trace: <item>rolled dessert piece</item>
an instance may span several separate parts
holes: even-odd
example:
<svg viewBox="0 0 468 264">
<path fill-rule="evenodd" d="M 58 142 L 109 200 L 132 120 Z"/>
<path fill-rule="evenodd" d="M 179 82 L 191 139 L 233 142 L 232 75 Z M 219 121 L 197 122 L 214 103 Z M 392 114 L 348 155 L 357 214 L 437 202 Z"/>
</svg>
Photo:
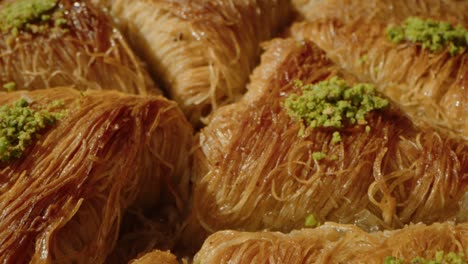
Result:
<svg viewBox="0 0 468 264">
<path fill-rule="evenodd" d="M 466 1 L 450 0 L 420 0 L 416 1 L 394 0 L 373 0 L 363 1 L 341 0 L 292 0 L 295 11 L 305 20 L 314 20 L 323 18 L 328 19 L 342 19 L 347 21 L 351 21 L 358 18 L 372 21 L 376 19 L 382 21 L 386 20 L 392 22 L 403 21 L 410 16 L 444 17 L 452 21 L 459 21 L 464 25 L 468 24 L 468 14 L 464 11 L 468 9 L 468 4 Z"/>
<path fill-rule="evenodd" d="M 463 222 L 468 218 L 468 161 L 466 141 L 453 138 L 427 127 L 417 127 L 390 101 L 371 93 L 376 91 L 371 84 L 354 83 L 354 77 L 344 72 L 328 58 L 325 53 L 309 41 L 298 42 L 292 39 L 278 39 L 268 43 L 260 66 L 254 71 L 248 92 L 239 102 L 219 109 L 214 115 L 211 123 L 196 136 L 193 177 L 194 181 L 193 212 L 187 228 L 187 238 L 192 239 L 223 229 L 254 231 L 266 229 L 285 232 L 302 227 L 307 216 L 313 213 L 319 222 L 327 221 L 356 224 L 367 231 L 400 228 L 406 224 L 420 222 L 429 223 L 448 220 Z"/>
<path fill-rule="evenodd" d="M 107 8 L 136 51 L 151 66 L 152 74 L 162 81 L 171 98 L 178 102 L 192 123 L 196 124 L 219 106 L 235 100 L 245 92 L 245 85 L 252 70 L 259 60 L 261 49 L 259 43 L 275 35 L 288 21 L 291 13 L 290 0 L 217 0 L 213 1 L 195 0 L 92 0 L 96 4 Z"/>
<path fill-rule="evenodd" d="M 31 90 L 62 86 L 71 86 L 80 90 L 95 89 L 99 90 L 111 89 L 129 93 L 146 95 L 160 93 L 148 73 L 142 62 L 138 59 L 120 33 L 104 13 L 90 4 L 87 0 L 80 1 L 70 0 L 8 0 L 0 2 L 0 85 L 2 90 Z"/>
<path fill-rule="evenodd" d="M 161 97 L 135 96 L 113 91 L 92 91 L 82 92 L 66 87 L 49 89 L 1 93 L 0 99 L 0 224 L 0 261 L 6 263 L 103 263 L 117 241 L 123 216 L 127 210 L 155 210 L 170 203 L 184 205 L 188 198 L 188 171 L 189 153 L 192 143 L 192 128 L 176 104 Z"/>
<path fill-rule="evenodd" d="M 425 123 L 440 130 L 468 139 L 468 124 L 465 118 L 468 114 L 468 41 L 466 37 L 468 33 L 468 1 L 458 1 L 425 0 L 419 1 L 360 1 L 335 0 L 331 1 L 307 1 L 298 8 L 307 21 L 298 23 L 291 28 L 291 35 L 298 40 L 305 39 L 311 40 L 324 50 L 333 61 L 357 77 L 360 81 L 375 83 L 381 92 L 393 100 L 417 123 Z"/>
<path fill-rule="evenodd" d="M 466 223 L 456 225 L 448 222 L 429 225 L 419 224 L 410 225 L 399 230 L 369 233 L 363 231 L 356 226 L 339 224 L 329 222 L 314 229 L 295 230 L 287 234 L 276 232 L 257 232 L 221 231 L 210 236 L 205 242 L 202 248 L 195 256 L 194 263 L 213 264 L 267 263 L 272 264 L 289 263 L 293 264 L 334 263 L 404 264 L 409 263 L 468 263 L 468 224 Z"/>
<path fill-rule="evenodd" d="M 177 260 L 176 256 L 167 251 L 163 251 L 155 250 L 142 256 L 141 257 L 131 261 L 130 264 L 176 264 L 180 263 Z"/>
</svg>

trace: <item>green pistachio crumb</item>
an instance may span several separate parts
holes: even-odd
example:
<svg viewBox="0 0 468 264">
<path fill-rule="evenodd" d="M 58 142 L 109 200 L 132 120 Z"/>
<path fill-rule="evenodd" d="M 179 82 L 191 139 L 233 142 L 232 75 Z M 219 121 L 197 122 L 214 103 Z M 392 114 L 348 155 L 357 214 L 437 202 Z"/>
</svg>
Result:
<svg viewBox="0 0 468 264">
<path fill-rule="evenodd" d="M 466 257 L 465 259 L 465 255 L 462 253 L 457 254 L 453 252 L 450 252 L 444 256 L 444 261 L 445 261 L 450 264 L 466 264 L 468 263 Z"/>
<path fill-rule="evenodd" d="M 60 18 L 56 19 L 54 23 L 55 23 L 55 26 L 61 26 L 66 24 L 67 22 L 68 21 L 64 18 Z"/>
<path fill-rule="evenodd" d="M 452 252 L 447 253 L 449 254 L 445 254 L 445 252 L 441 250 L 442 251 L 437 251 L 434 256 L 433 259 L 426 259 L 423 257 L 416 257 L 412 259 L 409 263 L 414 264 L 468 264 L 463 253 L 459 253 L 459 254 Z M 397 259 L 396 257 L 392 256 L 387 256 L 384 261 L 384 264 L 400 264 L 404 263 L 404 259 Z"/>
<path fill-rule="evenodd" d="M 353 125 L 358 124 L 363 125 L 367 124 L 365 117 L 369 112 L 387 107 L 389 104 L 388 100 L 378 96 L 373 86 L 369 84 L 359 83 L 352 86 L 347 85 L 345 81 L 335 76 L 330 79 L 314 84 L 308 84 L 306 85 L 299 81 L 294 81 L 294 84 L 303 91 L 303 95 L 292 94 L 285 100 L 285 107 L 288 113 L 291 117 L 301 121 L 308 127 L 317 128 L 343 128 L 347 125 Z"/>
<path fill-rule="evenodd" d="M 439 52 L 443 50 L 447 47 L 450 54 L 455 55 L 462 52 L 468 46 L 468 31 L 460 25 L 453 27 L 450 23 L 446 22 L 436 21 L 428 19 L 426 20 L 415 17 L 408 17 L 402 26 L 392 26 L 387 29 L 387 36 L 389 40 L 395 43 L 400 43 L 404 41 L 407 41 L 421 45 L 423 49 L 428 49 L 432 52 Z"/>
<path fill-rule="evenodd" d="M 319 224 L 319 223 L 315 217 L 314 214 L 309 214 L 305 219 L 305 227 L 309 227 L 313 228 L 318 226 Z"/>
<path fill-rule="evenodd" d="M 65 106 L 65 103 L 61 100 L 55 100 L 49 105 L 53 108 L 61 108 Z"/>
<path fill-rule="evenodd" d="M 332 140 L 330 141 L 334 144 L 338 144 L 337 143 L 341 142 L 342 138 L 341 140 L 341 136 L 339 132 L 338 131 L 334 131 L 336 132 L 333 132 L 332 136 Z"/>
<path fill-rule="evenodd" d="M 5 83 L 3 86 L 3 88 L 7 90 L 8 92 L 12 92 L 12 91 L 16 90 L 16 83 L 14 82 L 7 82 L 9 83 Z"/>
<path fill-rule="evenodd" d="M 403 262 L 403 260 L 402 259 L 398 259 L 392 256 L 387 256 L 384 261 L 384 264 L 402 264 Z"/>
<path fill-rule="evenodd" d="M 321 152 L 313 152 L 312 154 L 312 158 L 317 161 L 319 161 L 325 158 L 326 158 L 327 155 L 325 153 Z"/>
<path fill-rule="evenodd" d="M 365 132 L 368 133 L 371 131 L 371 127 L 367 125 L 365 128 Z"/>
<path fill-rule="evenodd" d="M 18 0 L 6 5 L 0 12 L 0 28 L 2 32 L 9 31 L 13 29 L 19 30 L 29 23 L 39 20 L 50 19 L 50 15 L 45 14 L 55 8 L 58 0 Z"/>
<path fill-rule="evenodd" d="M 444 258 L 444 251 L 437 251 L 435 255 L 435 257 L 434 257 L 436 262 L 442 262 Z"/>
<path fill-rule="evenodd" d="M 41 14 L 41 21 L 49 21 L 51 19 L 51 15 L 47 14 L 43 14 L 42 16 Z"/>
<path fill-rule="evenodd" d="M 61 118 L 62 113 L 50 112 L 44 109 L 40 109 L 32 108 L 26 99 L 19 99 L 11 105 L 0 106 L 0 162 L 6 162 L 21 157 L 24 151 L 40 134 L 46 127 L 51 125 Z"/>
<path fill-rule="evenodd" d="M 17 37 L 19 33 L 19 32 L 18 28 L 15 28 L 11 29 L 11 34 L 13 37 Z"/>
<path fill-rule="evenodd" d="M 367 54 L 364 55 L 358 59 L 358 64 L 361 65 L 366 64 L 368 62 L 369 58 Z"/>
</svg>

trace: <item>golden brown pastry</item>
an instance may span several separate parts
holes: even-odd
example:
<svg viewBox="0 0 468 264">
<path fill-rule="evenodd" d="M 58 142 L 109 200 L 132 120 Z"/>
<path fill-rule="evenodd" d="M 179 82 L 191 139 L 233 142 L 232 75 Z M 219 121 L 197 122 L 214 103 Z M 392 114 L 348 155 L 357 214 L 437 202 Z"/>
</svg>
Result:
<svg viewBox="0 0 468 264">
<path fill-rule="evenodd" d="M 393 23 L 404 20 L 409 16 L 445 17 L 452 21 L 459 21 L 465 25 L 468 23 L 468 15 L 466 12 L 468 5 L 467 1 L 453 0 L 418 0 L 414 1 L 396 0 L 372 0 L 364 1 L 342 0 L 292 0 L 294 6 L 296 10 L 301 16 L 307 20 L 328 19 L 343 19 L 343 21 L 351 21 L 357 19 L 363 19 L 367 21 L 388 21 Z"/>
<path fill-rule="evenodd" d="M 0 87 L 16 89 L 31 90 L 68 85 L 80 90 L 93 89 L 112 89 L 135 94 L 155 94 L 159 92 L 146 70 L 127 44 L 120 33 L 105 15 L 86 0 L 82 1 L 66 0 L 23 0 L 11 1 L 7 0 L 0 2 Z M 46 6 L 41 8 L 41 4 Z"/>
<path fill-rule="evenodd" d="M 178 264 L 177 258 L 169 252 L 159 251 L 160 250 L 156 250 L 146 254 L 141 257 L 130 262 L 132 264 Z"/>
<path fill-rule="evenodd" d="M 160 97 L 139 97 L 111 91 L 89 91 L 84 93 L 65 87 L 28 92 L 0 93 L 0 101 L 2 117 L 0 141 L 11 143 L 7 150 L 1 148 L 0 178 L 0 261 L 6 263 L 102 263 L 115 245 L 124 213 L 128 210 L 156 211 L 160 208 L 171 203 L 181 207 L 187 202 L 188 188 L 188 154 L 191 147 L 192 129 L 175 103 Z M 29 141 L 23 140 L 24 136 L 18 136 L 16 140 L 8 137 L 8 130 L 4 130 L 4 117 L 18 112 L 6 111 L 14 104 L 16 108 L 19 102 L 29 102 L 28 108 L 41 110 L 56 105 L 61 105 L 55 111 L 61 115 L 55 122 L 42 129 L 39 137 L 31 137 Z M 6 156 L 17 142 L 30 142 L 19 156 Z M 27 125 L 19 131 L 29 131 L 31 126 Z M 18 113 L 26 113 L 33 110 L 22 110 Z M 12 126 L 18 123 L 7 122 Z M 16 118 L 17 122 L 25 119 Z M 32 112 L 34 117 L 39 114 Z"/>
<path fill-rule="evenodd" d="M 421 128 L 414 126 L 409 119 L 393 106 L 381 111 L 368 114 L 368 127 L 361 125 L 346 127 L 339 131 L 341 138 L 339 142 L 335 142 L 334 130 L 320 128 L 303 130 L 303 124 L 290 116 L 285 106 L 286 98 L 301 91 L 294 83 L 299 80 L 306 84 L 314 84 L 337 75 L 352 84 L 354 79 L 329 60 L 323 52 L 309 41 L 297 42 L 291 39 L 271 41 L 263 57 L 261 65 L 254 71 L 248 93 L 237 103 L 221 108 L 214 115 L 211 123 L 199 133 L 194 154 L 194 190 L 193 221 L 198 222 L 207 233 L 227 229 L 254 231 L 266 229 L 286 231 L 303 227 L 305 218 L 313 213 L 319 221 L 332 221 L 342 223 L 354 223 L 368 230 L 383 228 L 399 228 L 408 223 L 445 221 L 451 219 L 461 222 L 466 221 L 468 212 L 466 201 L 468 188 L 468 146 L 466 142 L 452 139 L 427 127 Z M 196 228 L 189 229 L 189 237 L 193 239 Z M 323 157 L 316 158 L 317 153 Z"/>
<path fill-rule="evenodd" d="M 284 0 L 177 0 L 92 0 L 97 4 L 108 8 L 135 49 L 150 65 L 154 75 L 163 82 L 171 98 L 178 102 L 192 123 L 197 123 L 220 105 L 233 101 L 243 94 L 248 77 L 259 58 L 261 42 L 270 38 L 287 22 L 291 10 L 290 1 Z"/>
<path fill-rule="evenodd" d="M 353 74 L 361 81 L 375 83 L 383 93 L 395 102 L 417 123 L 425 123 L 442 130 L 468 139 L 468 125 L 466 118 L 468 111 L 468 51 L 467 47 L 452 55 L 449 47 L 433 53 L 429 48 L 421 48 L 420 44 L 404 41 L 398 44 L 392 43 L 387 36 L 387 28 L 403 24 L 407 18 L 412 17 L 450 23 L 454 26 L 468 27 L 468 2 L 445 0 L 392 1 L 388 0 L 380 1 L 375 0 L 367 1 L 334 0 L 330 1 L 296 1 L 298 8 L 308 22 L 295 24 L 290 32 L 297 39 L 308 39 L 313 41 L 324 50 L 331 59 L 346 70 Z"/>
<path fill-rule="evenodd" d="M 418 258 L 423 258 L 427 260 L 436 260 L 438 255 L 448 263 L 466 263 L 468 254 L 468 224 L 439 223 L 428 226 L 421 224 L 407 226 L 401 230 L 367 233 L 352 225 L 342 225 L 334 223 L 327 223 L 317 228 L 297 230 L 287 234 L 276 232 L 256 232 L 220 231 L 210 236 L 195 257 L 194 263 L 215 264 L 266 263 L 273 264 L 288 263 L 292 264 L 331 263 L 367 263 L 371 264 L 394 263 L 407 263 Z M 448 261 L 449 258 L 461 261 L 460 262 Z M 413 263 L 428 263 L 430 262 L 410 262 Z"/>
</svg>

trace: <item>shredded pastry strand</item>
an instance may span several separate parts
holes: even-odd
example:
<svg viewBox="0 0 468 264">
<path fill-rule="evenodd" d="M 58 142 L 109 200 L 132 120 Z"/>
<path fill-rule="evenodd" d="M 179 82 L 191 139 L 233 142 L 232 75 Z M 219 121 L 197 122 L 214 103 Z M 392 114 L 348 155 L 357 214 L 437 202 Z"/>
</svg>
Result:
<svg viewBox="0 0 468 264">
<path fill-rule="evenodd" d="M 117 90 L 129 93 L 147 95 L 160 93 L 141 61 L 138 59 L 120 33 L 105 14 L 93 6 L 88 1 L 60 0 L 57 5 L 57 9 L 64 13 L 65 23 L 62 30 L 48 29 L 44 32 L 32 33 L 26 30 L 20 30 L 15 38 L 11 32 L 0 32 L 0 86 L 12 82 L 16 84 L 16 88 L 22 90 L 33 90 L 61 86 L 68 86 L 72 85 L 78 90 L 96 89 Z M 1 1 L 0 6 L 1 10 L 14 1 Z"/>
<path fill-rule="evenodd" d="M 160 250 L 156 250 L 141 256 L 141 257 L 130 262 L 130 264 L 176 264 L 180 263 L 177 260 L 176 256 L 175 256 L 169 252 L 159 251 Z"/>
<path fill-rule="evenodd" d="M 219 264 L 228 263 L 233 264 L 248 263 L 252 264 L 261 263 L 275 264 L 286 263 L 296 264 L 327 263 L 358 263 L 383 264 L 386 257 L 392 256 L 396 259 L 403 259 L 407 263 L 414 258 L 421 257 L 428 259 L 434 259 L 436 252 L 444 251 L 446 253 L 453 252 L 458 254 L 462 253 L 465 257 L 465 262 L 468 254 L 468 224 L 439 223 L 428 226 L 421 224 L 411 225 L 399 230 L 382 232 L 368 233 L 352 225 L 344 225 L 329 222 L 315 229 L 307 229 L 297 230 L 287 234 L 276 232 L 256 232 L 220 231 L 210 236 L 205 242 L 202 248 L 195 256 L 194 263 Z"/>
<path fill-rule="evenodd" d="M 284 0 L 221 0 L 213 1 L 195 0 L 191 1 L 169 0 L 92 0 L 99 5 L 107 6 L 126 35 L 140 55 L 150 64 L 155 76 L 163 82 L 172 99 L 178 102 L 192 123 L 196 124 L 219 106 L 235 100 L 245 91 L 245 84 L 253 68 L 258 61 L 260 52 L 260 42 L 269 39 L 288 22 L 291 12 L 290 1 Z"/>
<path fill-rule="evenodd" d="M 89 91 L 84 93 L 65 87 L 28 92 L 2 93 L 0 97 L 0 105 L 9 104 L 19 98 L 25 98 L 37 105 L 46 105 L 56 100 L 64 102 L 66 115 L 54 126 L 45 131 L 37 141 L 27 149 L 22 158 L 0 165 L 0 260 L 5 263 L 102 263 L 115 245 L 126 209 L 157 210 L 160 202 L 185 207 L 188 199 L 188 157 L 191 146 L 192 129 L 175 103 L 160 97 L 138 97 L 110 91 Z"/>
<path fill-rule="evenodd" d="M 306 215 L 314 214 L 319 221 L 333 221 L 343 223 L 355 223 L 367 230 L 399 228 L 411 222 L 422 222 L 429 223 L 448 220 L 466 221 L 468 214 L 466 204 L 468 185 L 468 146 L 465 141 L 454 139 L 428 128 L 418 128 L 394 106 L 380 113 L 371 113 L 368 117 L 369 132 L 365 132 L 365 126 L 352 127 L 340 130 L 342 140 L 339 144 L 332 143 L 333 130 L 321 129 L 307 129 L 304 136 L 300 136 L 301 124 L 287 115 L 284 105 L 285 98 L 292 93 L 300 93 L 300 89 L 293 85 L 293 80 L 299 79 L 304 83 L 314 83 L 336 75 L 340 76 L 351 84 L 355 78 L 342 71 L 326 57 L 325 53 L 308 41 L 297 42 L 291 39 L 279 40 L 270 42 L 259 67 L 254 71 L 248 93 L 240 102 L 221 108 L 214 116 L 212 122 L 198 134 L 194 159 L 194 184 L 193 215 L 187 228 L 188 238 L 199 237 L 218 230 L 233 229 L 252 231 L 267 229 L 287 232 L 304 226 Z M 314 152 L 326 153 L 327 158 L 321 161 L 313 160 Z"/>
<path fill-rule="evenodd" d="M 386 31 L 389 26 L 402 24 L 408 17 L 416 16 L 425 19 L 450 22 L 454 26 L 460 25 L 468 29 L 468 1 L 434 0 L 402 1 L 362 1 L 334 0 L 332 1 L 296 1 L 296 6 L 307 22 L 296 23 L 291 30 L 291 35 L 297 39 L 308 39 L 314 41 L 332 60 L 362 81 L 375 83 L 382 92 L 396 103 L 412 118 L 413 122 L 428 124 L 442 131 L 468 139 L 468 125 L 466 118 L 468 111 L 468 52 L 466 48 L 460 54 L 452 55 L 447 50 L 435 53 L 408 42 L 393 44 L 387 37 Z"/>
<path fill-rule="evenodd" d="M 364 1 L 342 0 L 292 0 L 294 6 L 296 10 L 301 16 L 307 20 L 328 19 L 343 19 L 343 21 L 352 21 L 358 18 L 370 21 L 388 21 L 394 23 L 403 21 L 410 16 L 420 16 L 445 18 L 452 22 L 459 22 L 466 26 L 468 23 L 468 15 L 466 12 L 468 5 L 467 1 L 451 0 L 417 0 L 413 1 L 397 0 L 372 0 Z"/>
</svg>

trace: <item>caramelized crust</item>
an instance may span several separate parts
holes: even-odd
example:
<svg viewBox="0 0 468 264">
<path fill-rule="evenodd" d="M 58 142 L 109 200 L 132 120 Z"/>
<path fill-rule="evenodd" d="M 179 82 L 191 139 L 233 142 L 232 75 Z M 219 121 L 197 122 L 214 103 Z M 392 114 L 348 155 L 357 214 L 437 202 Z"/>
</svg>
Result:
<svg viewBox="0 0 468 264">
<path fill-rule="evenodd" d="M 382 22 L 395 23 L 403 21 L 410 16 L 421 16 L 437 18 L 443 18 L 455 23 L 462 23 L 465 27 L 468 23 L 468 15 L 466 11 L 468 8 L 468 2 L 457 0 L 416 0 L 412 1 L 400 0 L 370 0 L 364 1 L 342 0 L 292 0 L 294 6 L 296 10 L 301 16 L 307 20 L 328 19 L 339 19 L 345 21 L 352 21 L 356 19 L 363 19 L 368 22 L 377 20 Z"/>
<path fill-rule="evenodd" d="M 312 213 L 321 221 L 333 221 L 343 223 L 355 223 L 367 230 L 399 228 L 410 222 L 422 222 L 429 223 L 454 219 L 462 222 L 467 220 L 468 210 L 462 203 L 466 198 L 468 178 L 468 159 L 466 142 L 452 139 L 429 128 L 416 128 L 395 106 L 383 112 L 370 114 L 367 118 L 371 129 L 369 133 L 364 132 L 364 126 L 351 127 L 340 131 L 342 142 L 338 144 L 331 143 L 333 131 L 321 129 L 307 130 L 305 136 L 299 136 L 300 124 L 288 116 L 284 107 L 284 101 L 289 94 L 301 92 L 292 83 L 297 78 L 305 83 L 315 83 L 337 74 L 352 84 L 354 78 L 342 72 L 326 57 L 324 53 L 309 41 L 298 42 L 288 39 L 270 42 L 261 64 L 254 72 L 248 94 L 239 102 L 222 108 L 214 115 L 213 120 L 198 136 L 194 162 L 194 177 L 195 181 L 193 215 L 191 221 L 202 225 L 202 233 L 225 229 L 236 229 L 252 231 L 266 229 L 285 231 L 301 228 L 307 215 Z M 313 160 L 313 152 L 324 152 L 327 156 L 326 160 L 318 161 Z M 201 231 L 188 227 L 188 233 L 192 234 Z"/>
<path fill-rule="evenodd" d="M 20 159 L 0 165 L 0 257 L 3 263 L 72 263 L 102 263 L 115 245 L 124 213 L 127 209 L 158 210 L 160 201 L 184 204 L 188 197 L 188 156 L 191 145 L 192 129 L 175 104 L 161 97 L 145 98 L 107 91 L 89 91 L 84 94 L 69 88 L 63 87 L 29 92 L 20 92 L 1 94 L 0 105 L 8 104 L 22 97 L 32 100 L 34 105 L 46 105 L 56 100 L 62 100 L 67 111 L 65 117 L 41 136 Z"/>
<path fill-rule="evenodd" d="M 244 93 L 247 80 L 253 68 L 258 62 L 261 42 L 270 38 L 287 23 L 291 9 L 289 0 L 218 0 L 214 1 L 194 0 L 189 1 L 167 0 L 92 0 L 97 4 L 107 7 L 140 55 L 150 64 L 154 75 L 163 82 L 171 98 L 178 102 L 192 123 L 197 124 L 219 106 L 234 101 Z"/>
<path fill-rule="evenodd" d="M 160 250 L 156 250 L 154 251 L 146 254 L 141 257 L 130 262 L 130 264 L 178 264 L 177 258 L 169 252 L 159 251 Z"/>
<path fill-rule="evenodd" d="M 290 34 L 297 39 L 308 39 L 314 41 L 336 63 L 362 81 L 375 83 L 379 90 L 401 107 L 416 124 L 426 124 L 452 135 L 468 138 L 468 124 L 465 119 L 468 114 L 468 49 L 454 56 L 450 55 L 448 51 L 433 53 L 417 45 L 405 42 L 397 45 L 387 39 L 386 30 L 388 26 L 402 23 L 407 18 L 412 16 L 450 22 L 454 25 L 468 26 L 468 2 L 464 1 L 437 0 L 399 1 L 362 1 L 335 0 L 331 1 L 308 1 L 304 4 L 298 4 L 299 10 L 308 22 L 294 24 Z"/>
<path fill-rule="evenodd" d="M 33 90 L 59 86 L 72 86 L 78 90 L 95 89 L 117 90 L 129 93 L 146 95 L 160 93 L 142 64 L 132 51 L 120 33 L 115 28 L 106 16 L 87 1 L 59 0 L 57 10 L 63 11 L 67 22 L 58 30 L 54 29 L 53 22 L 48 29 L 41 33 L 32 33 L 26 30 L 20 30 L 17 37 L 13 37 L 11 33 L 0 33 L 0 86 L 13 81 L 19 90 Z M 1 10 L 9 1 L 3 1 L 0 5 Z"/>
</svg>

